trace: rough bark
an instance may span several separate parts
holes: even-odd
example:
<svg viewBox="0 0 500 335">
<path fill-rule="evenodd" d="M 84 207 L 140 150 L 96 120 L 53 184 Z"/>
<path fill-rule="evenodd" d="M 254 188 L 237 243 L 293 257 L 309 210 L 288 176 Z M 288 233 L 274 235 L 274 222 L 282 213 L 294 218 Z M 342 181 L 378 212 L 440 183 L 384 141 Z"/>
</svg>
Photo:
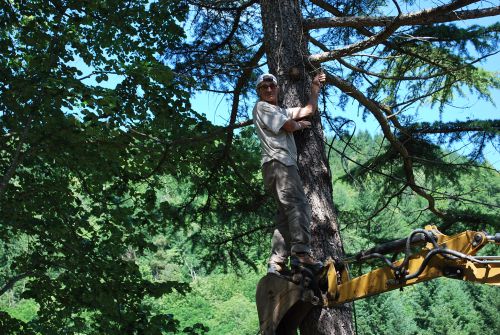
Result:
<svg viewBox="0 0 500 335">
<path fill-rule="evenodd" d="M 307 37 L 303 32 L 300 6 L 297 0 L 280 1 L 274 0 L 261 0 L 261 6 L 265 47 L 270 71 L 277 75 L 280 85 L 280 103 L 286 107 L 294 107 L 305 104 L 308 99 L 311 79 L 315 74 L 312 67 L 304 62 L 305 56 L 309 55 L 307 47 Z M 306 195 L 311 205 L 312 211 L 312 219 L 311 228 L 313 255 L 323 261 L 328 257 L 336 258 L 342 254 L 342 247 L 336 215 L 333 208 L 332 189 L 329 166 L 325 152 L 324 138 L 320 117 L 317 112 L 312 120 L 313 128 L 299 133 L 295 137 L 299 158 L 299 172 L 303 181 Z M 341 308 L 329 309 L 314 309 L 307 317 L 301 327 L 301 334 L 305 335 L 330 334 L 353 334 L 351 305 L 347 304 Z"/>
</svg>

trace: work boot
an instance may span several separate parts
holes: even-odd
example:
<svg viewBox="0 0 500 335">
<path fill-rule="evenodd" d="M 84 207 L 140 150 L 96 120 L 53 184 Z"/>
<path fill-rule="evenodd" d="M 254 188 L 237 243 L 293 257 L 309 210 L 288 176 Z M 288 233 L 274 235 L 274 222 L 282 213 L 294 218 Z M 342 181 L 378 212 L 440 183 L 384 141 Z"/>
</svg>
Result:
<svg viewBox="0 0 500 335">
<path fill-rule="evenodd" d="M 271 260 L 268 264 L 268 268 L 267 273 L 269 273 L 279 275 L 283 274 L 286 270 L 286 267 L 284 263 L 280 263 L 272 261 Z"/>
<path fill-rule="evenodd" d="M 314 259 L 309 253 L 303 252 L 305 253 L 294 253 L 291 258 L 291 267 L 294 268 L 299 268 L 304 267 L 308 269 L 314 273 L 312 274 L 315 274 L 321 270 L 323 266 L 323 263 Z"/>
</svg>

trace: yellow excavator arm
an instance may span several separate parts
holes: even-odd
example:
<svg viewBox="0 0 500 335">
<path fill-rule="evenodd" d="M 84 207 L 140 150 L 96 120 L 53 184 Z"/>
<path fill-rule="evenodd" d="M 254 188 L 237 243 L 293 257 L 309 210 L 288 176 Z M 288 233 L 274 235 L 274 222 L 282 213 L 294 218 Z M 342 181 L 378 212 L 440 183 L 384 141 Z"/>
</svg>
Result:
<svg viewBox="0 0 500 335">
<path fill-rule="evenodd" d="M 290 276 L 269 274 L 262 278 L 258 284 L 256 297 L 261 333 L 265 335 L 295 334 L 302 320 L 312 307 L 317 306 L 330 307 L 440 277 L 445 277 L 500 286 L 500 256 L 477 256 L 477 252 L 488 243 L 500 244 L 500 234 L 492 235 L 477 231 L 467 231 L 451 236 L 444 235 L 434 226 L 428 226 L 424 229 L 416 229 L 408 238 L 390 242 L 345 258 L 338 262 L 329 259 L 320 273 L 311 278 L 300 274 L 295 274 Z M 385 266 L 378 268 L 358 277 L 351 278 L 348 270 L 351 263 L 367 262 L 377 258 L 384 262 Z M 385 255 L 404 253 L 405 257 L 397 261 L 392 261 Z"/>
</svg>

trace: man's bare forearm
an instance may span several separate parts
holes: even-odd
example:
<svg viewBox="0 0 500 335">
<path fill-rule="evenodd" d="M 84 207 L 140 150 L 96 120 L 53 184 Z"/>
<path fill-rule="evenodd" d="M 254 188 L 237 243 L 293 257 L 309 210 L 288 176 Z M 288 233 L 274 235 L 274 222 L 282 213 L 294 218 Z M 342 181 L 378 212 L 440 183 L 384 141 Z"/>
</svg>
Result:
<svg viewBox="0 0 500 335">
<path fill-rule="evenodd" d="M 309 121 L 302 120 L 296 121 L 293 119 L 288 119 L 290 120 L 286 121 L 282 127 L 285 131 L 289 132 L 293 132 L 301 130 L 308 128 L 310 128 L 311 124 Z"/>
<path fill-rule="evenodd" d="M 321 86 L 313 83 L 312 86 L 311 91 L 311 95 L 309 99 L 308 105 L 310 105 L 311 111 L 311 115 L 313 115 L 316 111 L 318 107 L 319 91 L 320 93 Z"/>
<path fill-rule="evenodd" d="M 312 116 L 316 111 L 318 107 L 318 103 L 319 95 L 321 88 L 321 83 L 325 81 L 325 74 L 319 74 L 312 80 L 311 90 L 311 94 L 309 98 L 308 103 L 303 107 L 297 107 L 292 109 L 292 117 L 294 120 L 298 120 Z"/>
</svg>

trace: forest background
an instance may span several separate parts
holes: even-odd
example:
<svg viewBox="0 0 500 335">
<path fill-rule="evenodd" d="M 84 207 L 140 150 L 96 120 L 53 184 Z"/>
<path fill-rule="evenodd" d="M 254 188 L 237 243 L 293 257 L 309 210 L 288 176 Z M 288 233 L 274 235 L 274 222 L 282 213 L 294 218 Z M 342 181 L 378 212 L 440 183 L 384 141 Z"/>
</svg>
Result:
<svg viewBox="0 0 500 335">
<path fill-rule="evenodd" d="M 199 29 L 213 18 L 204 1 L 135 1 L 3 1 L 1 5 L 0 116 L 1 127 L 0 238 L 0 333 L 10 334 L 256 334 L 258 327 L 254 297 L 256 282 L 264 274 L 274 210 L 272 199 L 263 191 L 259 168 L 259 147 L 251 127 L 243 127 L 256 97 L 252 87 L 255 76 L 265 70 L 265 61 L 246 69 L 246 61 L 256 63 L 248 51 L 263 52 L 244 46 L 244 39 L 228 44 L 221 36 L 234 37 L 232 17 L 219 15 L 220 38 L 216 41 L 199 40 L 188 28 Z M 435 198 L 441 211 L 455 213 L 448 222 L 428 209 L 427 199 L 406 188 L 400 189 L 402 170 L 385 137 L 377 132 L 355 131 L 346 93 L 326 89 L 320 99 L 320 110 L 327 135 L 324 139 L 333 189 L 334 208 L 347 255 L 405 235 L 432 222 L 452 233 L 467 229 L 499 230 L 500 182 L 497 168 L 485 159 L 484 148 L 498 148 L 498 119 L 477 120 L 476 104 L 465 104 L 465 119 L 455 122 L 443 117 L 460 98 L 471 102 L 482 98 L 496 115 L 494 92 L 498 92 L 498 73 L 483 61 L 497 54 L 498 22 L 491 19 L 468 27 L 440 25 L 441 33 L 431 32 L 443 44 L 429 49 L 437 59 L 449 49 L 461 52 L 465 59 L 458 71 L 466 67 L 465 79 L 450 82 L 447 90 L 430 89 L 429 95 L 422 94 L 404 122 L 422 129 L 448 125 L 449 132 L 416 136 L 416 142 L 404 142 L 422 162 L 414 168 L 419 184 Z M 439 280 L 356 302 L 352 309 L 357 334 L 496 334 L 499 324 L 500 296 L 498 289 L 449 280 Z M 231 110 L 228 126 L 212 122 L 209 108 L 190 103 L 198 90 L 221 94 L 229 101 L 218 108 Z M 391 2 L 366 1 L 363 5 L 329 1 L 348 12 L 380 14 Z M 372 86 L 373 97 L 385 91 L 397 97 L 394 85 L 380 81 Z M 253 9 L 257 2 L 234 1 L 214 4 Z M 413 122 L 431 111 L 433 123 Z M 345 74 L 355 84 L 361 80 L 353 74 Z M 449 41 L 442 37 L 453 33 L 458 41 Z M 226 84 L 233 75 L 238 81 L 234 86 Z M 360 106 L 355 112 L 367 116 L 367 110 Z M 422 92 L 428 88 L 423 84 L 412 89 Z M 334 67 L 324 67 L 333 74 L 340 72 Z M 220 46 L 228 47 L 221 54 L 214 51 Z M 234 96 L 239 97 L 234 118 Z M 416 1 L 401 1 L 411 7 Z"/>
</svg>

